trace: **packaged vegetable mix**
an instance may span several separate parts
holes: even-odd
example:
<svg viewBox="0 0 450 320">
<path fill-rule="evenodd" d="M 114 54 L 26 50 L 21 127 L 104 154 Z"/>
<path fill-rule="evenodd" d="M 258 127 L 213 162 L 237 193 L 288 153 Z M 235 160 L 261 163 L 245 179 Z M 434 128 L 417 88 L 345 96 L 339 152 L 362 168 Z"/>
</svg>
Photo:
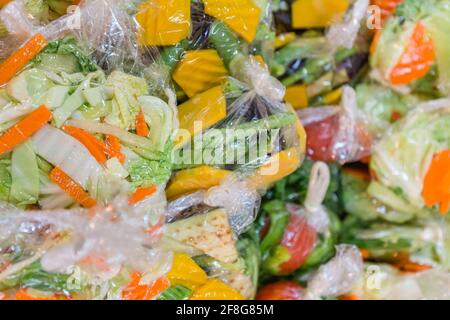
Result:
<svg viewBox="0 0 450 320">
<path fill-rule="evenodd" d="M 34 35 L 1 65 L 2 144 L 3 191 L 2 200 L 24 209 L 37 206 L 44 209 L 70 208 L 79 206 L 88 208 L 108 204 L 118 197 L 122 206 L 132 205 L 154 225 L 159 221 L 165 204 L 164 187 L 171 174 L 171 157 L 174 132 L 177 128 L 175 97 L 169 87 L 160 89 L 161 79 L 144 77 L 145 62 L 152 54 L 150 50 L 143 53 L 137 47 L 135 34 L 138 28 L 125 12 L 109 0 L 84 2 L 80 10 L 80 26 L 73 26 L 72 16 L 66 16 L 51 23 Z M 155 95 L 162 92 L 160 97 Z"/>
</svg>

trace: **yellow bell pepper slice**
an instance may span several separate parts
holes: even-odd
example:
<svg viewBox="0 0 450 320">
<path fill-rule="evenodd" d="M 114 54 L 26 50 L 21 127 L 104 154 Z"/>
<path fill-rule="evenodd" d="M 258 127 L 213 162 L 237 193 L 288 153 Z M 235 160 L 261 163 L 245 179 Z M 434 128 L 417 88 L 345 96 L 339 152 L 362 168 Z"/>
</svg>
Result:
<svg viewBox="0 0 450 320">
<path fill-rule="evenodd" d="M 175 149 L 180 147 L 191 139 L 197 134 L 211 127 L 225 118 L 227 114 L 226 105 L 226 98 L 223 93 L 222 86 L 217 86 L 193 97 L 189 100 L 179 106 L 178 110 L 179 124 L 180 131 L 175 139 Z"/>
<path fill-rule="evenodd" d="M 168 274 L 166 275 L 172 285 L 178 284 L 186 287 L 193 290 L 202 285 L 206 283 L 208 279 L 206 272 L 196 264 L 194 260 L 186 254 L 179 253 L 174 255 L 172 267 Z"/>
<path fill-rule="evenodd" d="M 215 86 L 220 85 L 223 79 L 229 74 L 216 50 L 212 49 L 207 49 L 205 50 L 200 50 L 188 51 L 186 52 L 174 71 L 173 76 L 174 81 L 178 84 L 189 97 L 205 91 Z"/>
<path fill-rule="evenodd" d="M 215 279 L 209 279 L 205 284 L 194 291 L 192 296 L 191 296 L 190 300 L 245 300 L 244 296 L 223 282 L 219 280 Z"/>
<path fill-rule="evenodd" d="M 249 43 L 253 42 L 254 38 L 255 38 L 261 15 L 261 9 L 257 6 L 255 4 L 253 0 L 203 0 L 205 7 L 205 12 L 209 15 L 214 17 L 223 22 L 246 41 Z"/>
<path fill-rule="evenodd" d="M 176 173 L 176 174 L 166 189 L 166 195 L 169 200 L 175 199 L 181 196 L 186 195 L 201 190 L 206 190 L 212 187 L 219 185 L 231 172 L 227 170 L 220 169 L 213 167 L 204 165 L 195 168 L 183 170 Z"/>
<path fill-rule="evenodd" d="M 307 28 L 322 28 L 327 27 L 339 19 L 345 13 L 349 6 L 349 0 L 295 0 L 291 7 L 292 15 L 292 27 L 296 29 Z"/>
<path fill-rule="evenodd" d="M 293 173 L 300 166 L 301 162 L 299 155 L 299 150 L 294 147 L 281 151 L 270 158 L 259 168 L 254 175 L 249 178 L 250 185 L 257 189 L 264 189 L 270 187 L 274 183 Z"/>
<path fill-rule="evenodd" d="M 136 15 L 136 20 L 141 28 L 138 38 L 140 44 L 148 46 L 163 46 L 174 45 L 189 36 L 191 28 L 190 0 L 147 0 L 138 7 L 138 12 Z"/>
<path fill-rule="evenodd" d="M 329 105 L 337 103 L 340 101 L 342 94 L 342 89 L 340 88 L 337 89 L 332 91 L 324 96 L 324 103 L 325 105 Z"/>
<path fill-rule="evenodd" d="M 296 39 L 296 35 L 295 32 L 287 32 L 289 33 L 284 33 L 277 36 L 275 39 L 274 43 L 275 49 L 278 49 L 290 43 Z"/>
<path fill-rule="evenodd" d="M 293 85 L 291 86 L 286 88 L 286 93 L 284 98 L 286 102 L 290 103 L 293 107 L 295 109 L 305 108 L 308 107 L 308 98 L 307 89 L 306 85 Z"/>
</svg>

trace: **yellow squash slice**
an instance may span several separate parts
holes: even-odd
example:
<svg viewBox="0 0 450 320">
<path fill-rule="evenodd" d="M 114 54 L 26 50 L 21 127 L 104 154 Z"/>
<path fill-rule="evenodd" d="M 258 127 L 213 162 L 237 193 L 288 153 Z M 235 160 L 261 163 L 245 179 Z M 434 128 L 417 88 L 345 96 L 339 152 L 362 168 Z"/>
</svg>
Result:
<svg viewBox="0 0 450 320">
<path fill-rule="evenodd" d="M 220 261 L 227 263 L 234 263 L 238 258 L 238 253 L 235 244 L 234 235 L 228 220 L 228 215 L 224 209 L 217 209 L 208 213 L 195 215 L 191 217 L 171 223 L 166 226 L 166 236 L 185 244 L 191 246 L 212 257 Z"/>
<path fill-rule="evenodd" d="M 190 300 L 246 300 L 240 293 L 221 281 L 216 279 L 209 279 L 205 284 L 193 292 L 193 294 Z"/>
<path fill-rule="evenodd" d="M 285 101 L 291 104 L 295 110 L 296 109 L 304 108 L 308 107 L 308 100 L 307 89 L 306 85 L 294 85 L 286 88 Z"/>
<path fill-rule="evenodd" d="M 165 46 L 174 45 L 189 36 L 191 28 L 190 5 L 190 0 L 147 0 L 140 5 L 136 15 L 136 19 L 141 28 L 139 35 L 139 44 L 149 46 Z"/>
<path fill-rule="evenodd" d="M 173 74 L 173 79 L 183 90 L 186 94 L 190 97 L 205 91 L 215 86 L 221 85 L 222 80 L 229 74 L 216 50 L 212 49 L 208 49 L 204 50 L 186 51 L 182 59 L 178 64 Z"/>
<path fill-rule="evenodd" d="M 220 169 L 206 165 L 180 171 L 174 176 L 166 190 L 167 199 L 172 200 L 184 195 L 186 195 L 201 190 L 206 190 L 221 183 L 231 172 L 227 170 Z"/>
<path fill-rule="evenodd" d="M 309 28 L 322 28 L 327 27 L 334 22 L 338 21 L 348 8 L 349 6 L 349 0 L 296 0 L 292 5 L 292 27 L 296 29 Z"/>
<path fill-rule="evenodd" d="M 182 253 L 178 253 L 174 255 L 172 267 L 168 274 L 166 275 L 172 285 L 179 284 L 191 289 L 192 290 L 206 283 L 208 279 L 208 277 L 205 271 L 197 265 L 193 259 L 187 255 Z"/>
<path fill-rule="evenodd" d="M 223 22 L 246 41 L 252 43 L 256 35 L 258 25 L 260 20 L 261 10 L 258 6 L 256 6 L 253 0 L 203 0 L 205 7 L 205 12 L 209 15 L 214 17 Z"/>
<path fill-rule="evenodd" d="M 175 147 L 178 148 L 187 142 L 200 132 L 211 127 L 225 118 L 227 113 L 226 108 L 226 100 L 221 86 L 217 86 L 193 97 L 189 100 L 179 106 L 178 111 L 180 132 L 178 134 L 175 140 Z"/>
</svg>

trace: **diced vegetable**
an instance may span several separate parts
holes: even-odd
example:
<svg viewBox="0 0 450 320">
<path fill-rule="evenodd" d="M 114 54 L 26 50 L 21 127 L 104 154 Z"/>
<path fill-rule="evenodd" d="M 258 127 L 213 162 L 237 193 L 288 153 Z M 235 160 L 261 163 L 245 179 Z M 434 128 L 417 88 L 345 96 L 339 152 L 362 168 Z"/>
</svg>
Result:
<svg viewBox="0 0 450 320">
<path fill-rule="evenodd" d="M 139 35 L 139 40 L 142 45 L 151 46 L 163 46 L 174 45 L 189 36 L 191 26 L 190 9 L 191 0 L 147 0 L 139 6 L 136 19 L 141 28 Z"/>
<path fill-rule="evenodd" d="M 149 133 L 149 129 L 146 122 L 145 123 L 145 118 L 143 113 L 142 110 L 141 110 L 136 117 L 136 124 L 135 124 L 137 136 L 138 135 L 143 137 L 147 137 Z"/>
<path fill-rule="evenodd" d="M 242 0 L 237 3 L 235 0 L 203 0 L 205 7 L 205 12 L 228 25 L 232 30 L 238 34 L 245 40 L 250 43 L 254 40 L 259 22 L 261 13 L 261 9 L 255 5 L 252 0 Z"/>
<path fill-rule="evenodd" d="M 192 217 L 172 223 L 168 225 L 166 235 L 171 238 L 191 246 L 221 261 L 228 263 L 235 262 L 238 257 L 238 253 L 235 244 L 234 236 L 228 220 L 228 216 L 224 209 L 216 209 L 216 210 L 203 214 L 196 215 Z"/>
<path fill-rule="evenodd" d="M 177 172 L 166 189 L 166 194 L 169 199 L 175 199 L 181 196 L 186 195 L 201 190 L 206 190 L 221 183 L 231 172 L 227 170 L 220 169 L 209 166 L 201 166 L 194 168 L 184 170 Z"/>
<path fill-rule="evenodd" d="M 216 50 L 211 49 L 186 51 L 174 71 L 172 76 L 175 81 L 183 90 L 186 94 L 190 97 L 203 92 L 213 87 L 220 85 L 224 79 L 229 74 Z"/>
<path fill-rule="evenodd" d="M 43 105 L 38 108 L 29 114 L 15 125 L 9 129 L 4 133 L 0 137 L 0 154 L 6 153 L 16 146 L 22 143 L 36 132 L 52 119 L 52 114 L 47 108 Z"/>
<path fill-rule="evenodd" d="M 140 284 L 142 277 L 140 273 L 134 272 L 132 276 L 131 280 L 127 287 L 122 291 L 122 298 L 125 300 L 151 300 L 155 298 L 171 286 L 167 278 L 164 276 L 157 279 L 151 284 Z"/>
<path fill-rule="evenodd" d="M 80 185 L 74 181 L 65 173 L 56 166 L 50 173 L 50 179 L 56 184 L 63 190 L 78 203 L 87 208 L 95 207 L 96 203 L 95 199 L 91 198 L 88 193 L 86 193 Z"/>
<path fill-rule="evenodd" d="M 259 290 L 255 300 L 302 300 L 304 295 L 304 288 L 295 282 L 291 281 L 280 281 L 278 282 L 272 283 L 264 286 Z"/>
<path fill-rule="evenodd" d="M 149 186 L 151 187 L 146 187 L 138 188 L 129 198 L 129 202 L 130 204 L 134 204 L 139 202 L 150 196 L 156 192 L 157 191 L 157 187 L 155 186 Z"/>
<path fill-rule="evenodd" d="M 215 279 L 209 279 L 205 284 L 194 291 L 190 299 L 191 300 L 245 300 L 245 298 L 238 292 L 227 285 L 223 282 L 219 280 Z"/>
<path fill-rule="evenodd" d="M 293 3 L 291 8 L 292 12 L 292 27 L 296 29 L 307 28 L 323 28 L 328 26 L 333 22 L 339 19 L 349 7 L 349 0 L 295 0 Z"/>
<path fill-rule="evenodd" d="M 179 133 L 175 141 L 176 146 L 181 146 L 193 138 L 197 134 L 204 130 L 209 128 L 225 118 L 227 114 L 226 105 L 226 100 L 221 86 L 217 86 L 193 97 L 189 100 L 178 107 L 179 126 L 182 134 Z"/>
<path fill-rule="evenodd" d="M 47 41 L 42 34 L 38 33 L 31 38 L 27 43 L 20 48 L 14 53 L 6 60 L 0 64 L 0 86 L 5 85 L 9 81 L 22 69 L 41 51 L 44 49 L 47 44 Z"/>
<path fill-rule="evenodd" d="M 174 255 L 174 258 L 172 263 L 172 267 L 167 276 L 169 280 L 172 285 L 181 285 L 190 289 L 193 290 L 207 282 L 208 277 L 204 270 L 198 266 L 192 258 L 185 254 L 178 253 Z"/>
<path fill-rule="evenodd" d="M 99 163 L 104 164 L 106 161 L 105 148 L 106 148 L 103 142 L 94 136 L 83 130 L 72 126 L 63 126 L 63 130 L 69 134 L 83 144 L 96 159 Z"/>
<path fill-rule="evenodd" d="M 289 103 L 296 109 L 308 107 L 308 98 L 307 89 L 305 85 L 292 85 L 294 86 L 289 86 L 286 90 L 285 100 Z"/>
</svg>

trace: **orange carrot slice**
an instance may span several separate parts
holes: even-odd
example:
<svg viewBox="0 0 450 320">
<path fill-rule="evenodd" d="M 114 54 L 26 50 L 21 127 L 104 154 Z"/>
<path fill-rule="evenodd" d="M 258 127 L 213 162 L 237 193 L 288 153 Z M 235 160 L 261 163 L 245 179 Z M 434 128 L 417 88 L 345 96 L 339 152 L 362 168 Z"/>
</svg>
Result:
<svg viewBox="0 0 450 320">
<path fill-rule="evenodd" d="M 156 186 L 153 185 L 149 187 L 142 187 L 137 189 L 134 193 L 129 196 L 129 202 L 130 204 L 134 204 L 141 201 L 151 195 L 157 191 L 157 190 Z"/>
<path fill-rule="evenodd" d="M 116 137 L 112 135 L 106 135 L 106 140 L 105 138 L 106 146 L 106 153 L 110 158 L 114 158 L 115 157 L 123 164 L 125 161 L 125 156 L 121 151 L 120 152 L 121 148 L 120 140 Z"/>
<path fill-rule="evenodd" d="M 123 300 L 151 300 L 157 296 L 170 286 L 169 280 L 164 276 L 157 279 L 152 283 L 148 285 L 140 285 L 139 283 L 141 279 L 141 274 L 137 272 L 134 272 L 131 277 L 131 280 L 127 287 L 123 290 L 122 295 Z"/>
<path fill-rule="evenodd" d="M 435 52 L 432 39 L 427 35 L 425 25 L 419 21 L 415 27 L 410 41 L 396 66 L 392 69 L 390 76 L 390 82 L 394 85 L 406 85 L 425 76 L 433 65 L 435 61 Z"/>
<path fill-rule="evenodd" d="M 72 126 L 63 126 L 63 130 L 83 144 L 95 158 L 99 163 L 104 164 L 107 160 L 105 153 L 106 149 L 106 145 L 100 140 L 93 135 L 82 129 Z"/>
<path fill-rule="evenodd" d="M 0 136 L 0 154 L 2 154 L 9 151 L 16 146 L 22 143 L 35 133 L 49 121 L 51 120 L 52 114 L 45 105 L 41 105 L 41 106 L 30 113 L 24 118 L 15 125 L 7 130 L 6 130 L 4 134 Z"/>
<path fill-rule="evenodd" d="M 377 30 L 372 41 L 371 45 L 369 49 L 369 53 L 372 54 L 374 54 L 376 50 L 376 48 L 381 37 L 382 31 L 380 28 L 379 30 Z"/>
<path fill-rule="evenodd" d="M 0 8 L 1 8 L 10 2 L 12 1 L 10 0 L 0 0 Z"/>
<path fill-rule="evenodd" d="M 371 0 L 371 4 L 379 7 L 381 16 L 381 20 L 383 24 L 394 12 L 397 6 L 403 2 L 403 0 Z"/>
<path fill-rule="evenodd" d="M 67 174 L 57 167 L 55 167 L 50 173 L 50 179 L 69 195 L 73 199 L 78 203 L 84 207 L 88 208 L 95 207 L 96 203 L 95 199 L 91 198 L 87 192 L 76 182 L 70 178 Z"/>
<path fill-rule="evenodd" d="M 27 289 L 22 288 L 17 291 L 15 295 L 15 300 L 58 300 L 58 298 L 54 295 L 46 297 L 42 296 L 42 297 L 33 296 L 29 294 Z"/>
<path fill-rule="evenodd" d="M 144 137 L 147 137 L 149 133 L 149 129 L 145 120 L 144 114 L 143 114 L 142 110 L 141 110 L 136 117 L 136 121 L 135 125 L 136 127 L 136 131 L 137 135 Z"/>
<path fill-rule="evenodd" d="M 0 65 L 0 86 L 4 85 L 8 82 L 22 69 L 41 51 L 46 47 L 48 43 L 42 34 L 38 33 L 31 38 L 25 45 L 20 48 L 15 52 Z"/>
<path fill-rule="evenodd" d="M 446 214 L 450 208 L 450 169 L 449 165 L 450 163 L 450 150 L 444 150 L 434 156 L 430 166 L 425 176 L 422 194 L 425 202 L 426 206 L 431 208 L 435 205 L 440 204 L 440 211 L 442 214 Z"/>
</svg>

